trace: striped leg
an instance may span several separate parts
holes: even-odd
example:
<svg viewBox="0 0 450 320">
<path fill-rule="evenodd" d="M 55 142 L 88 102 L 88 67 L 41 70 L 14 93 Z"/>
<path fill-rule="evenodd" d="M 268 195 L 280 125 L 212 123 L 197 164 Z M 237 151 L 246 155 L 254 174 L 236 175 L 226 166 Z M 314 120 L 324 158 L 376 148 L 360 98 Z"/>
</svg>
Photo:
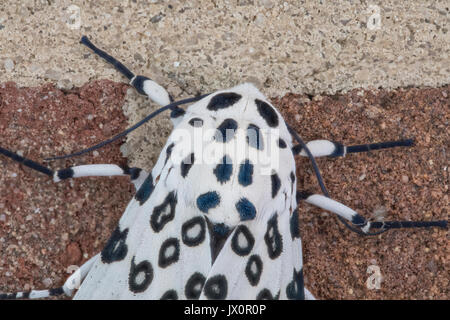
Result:
<svg viewBox="0 0 450 320">
<path fill-rule="evenodd" d="M 375 235 L 390 229 L 411 228 L 419 228 L 434 227 L 447 228 L 447 220 L 431 221 L 395 221 L 373 222 L 368 221 L 352 209 L 324 195 L 298 191 L 297 194 L 297 202 L 304 201 L 308 203 L 337 214 L 338 218 L 351 230 L 363 235 Z M 351 222 L 356 229 L 347 224 L 346 221 Z M 380 230 L 375 232 L 370 232 L 371 228 Z"/>
<path fill-rule="evenodd" d="M 344 157 L 346 154 L 353 153 L 365 152 L 402 146 L 409 147 L 414 145 L 413 139 L 406 139 L 408 140 L 403 140 L 386 142 L 367 144 L 350 146 L 346 146 L 340 143 L 326 140 L 315 140 L 311 141 L 306 144 L 308 148 L 311 152 L 314 157 L 320 157 L 324 156 L 331 157 Z M 300 145 L 295 145 L 293 149 L 294 154 L 298 154 L 306 157 L 308 154 L 304 151 Z"/>
<path fill-rule="evenodd" d="M 0 293 L 0 300 L 23 299 L 37 299 L 46 298 L 54 296 L 65 295 L 71 297 L 75 289 L 78 289 L 78 287 L 84 279 L 91 268 L 96 259 L 98 259 L 99 253 L 86 262 L 68 278 L 62 287 L 43 290 L 32 290 L 28 292 L 6 293 Z"/>
<path fill-rule="evenodd" d="M 154 81 L 145 76 L 137 75 L 137 76 L 132 72 L 124 65 L 116 59 L 104 51 L 98 48 L 85 36 L 83 36 L 80 42 L 92 50 L 96 54 L 112 65 L 129 80 L 131 85 L 141 94 L 148 96 L 152 100 L 158 104 L 164 106 L 171 103 L 173 100 L 167 91 L 160 85 Z"/>
<path fill-rule="evenodd" d="M 98 176 L 129 176 L 137 191 L 148 175 L 148 172 L 136 167 L 128 168 L 130 167 L 123 167 L 112 164 L 98 164 L 75 166 L 60 170 L 55 171 L 36 162 L 18 155 L 4 148 L 0 147 L 0 153 L 10 158 L 15 161 L 35 170 L 52 177 L 54 182 L 58 182 L 70 178 Z"/>
<path fill-rule="evenodd" d="M 171 95 L 160 85 L 147 77 L 140 75 L 137 76 L 119 61 L 104 51 L 98 48 L 85 36 L 83 36 L 80 42 L 92 50 L 96 54 L 112 65 L 121 73 L 129 79 L 130 83 L 140 94 L 148 96 L 151 100 L 164 107 L 174 101 Z M 185 110 L 177 106 L 172 108 L 170 117 L 176 126 L 177 122 L 185 112 Z"/>
<path fill-rule="evenodd" d="M 370 228 L 370 222 L 368 222 L 360 215 L 352 209 L 330 198 L 320 194 L 313 194 L 305 192 L 297 192 L 297 202 L 302 200 L 308 203 L 323 209 L 332 212 L 336 214 L 340 217 L 350 222 L 355 226 L 359 227 L 365 234 Z"/>
<path fill-rule="evenodd" d="M 53 181 L 56 182 L 67 179 L 72 178 L 86 177 L 99 176 L 129 176 L 131 181 L 135 186 L 137 191 L 149 173 L 139 168 L 133 167 L 132 168 L 119 166 L 114 164 L 91 164 L 89 165 L 83 165 L 71 167 L 64 169 L 55 171 L 53 174 Z"/>
</svg>

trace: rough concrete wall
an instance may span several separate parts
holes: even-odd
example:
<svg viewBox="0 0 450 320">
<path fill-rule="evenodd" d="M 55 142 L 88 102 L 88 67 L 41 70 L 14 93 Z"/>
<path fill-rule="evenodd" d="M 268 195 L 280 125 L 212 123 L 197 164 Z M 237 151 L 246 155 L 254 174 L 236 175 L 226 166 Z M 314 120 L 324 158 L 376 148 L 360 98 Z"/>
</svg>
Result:
<svg viewBox="0 0 450 320">
<path fill-rule="evenodd" d="M 439 86 L 448 83 L 450 78 L 449 56 L 450 36 L 448 29 L 449 1 L 276 1 L 272 0 L 200 1 L 158 1 L 146 0 L 104 1 L 4 0 L 0 5 L 0 57 L 2 72 L 1 81 L 13 80 L 24 86 L 40 84 L 45 80 L 59 82 L 60 86 L 82 85 L 89 80 L 105 78 L 123 82 L 122 77 L 98 59 L 94 59 L 85 48 L 78 44 L 80 36 L 84 34 L 125 62 L 134 70 L 154 78 L 170 89 L 176 97 L 184 91 L 189 93 L 206 92 L 232 86 L 246 80 L 254 81 L 269 96 L 283 96 L 286 92 L 307 93 L 332 93 L 357 87 Z"/>
</svg>

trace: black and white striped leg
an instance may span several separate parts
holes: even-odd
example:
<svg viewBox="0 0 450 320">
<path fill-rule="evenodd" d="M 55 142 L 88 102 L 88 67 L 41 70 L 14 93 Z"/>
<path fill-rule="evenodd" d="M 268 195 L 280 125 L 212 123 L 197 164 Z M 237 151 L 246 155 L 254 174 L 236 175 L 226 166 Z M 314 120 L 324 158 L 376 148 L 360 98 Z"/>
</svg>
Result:
<svg viewBox="0 0 450 320">
<path fill-rule="evenodd" d="M 352 153 L 367 152 L 376 150 L 392 148 L 397 147 L 409 147 L 414 145 L 414 139 L 407 139 L 405 140 L 393 141 L 377 143 L 357 145 L 350 146 L 346 146 L 338 142 L 334 142 L 327 140 L 315 140 L 311 141 L 306 144 L 308 148 L 311 152 L 314 157 L 320 157 L 324 156 L 331 157 L 343 157 L 347 154 Z M 294 154 L 304 156 L 306 157 L 307 155 L 306 151 L 299 145 L 295 145 L 293 149 Z"/>
<path fill-rule="evenodd" d="M 46 298 L 50 297 L 55 296 L 65 295 L 69 297 L 73 296 L 74 290 L 78 289 L 79 286 L 82 282 L 92 267 L 95 261 L 99 258 L 99 253 L 86 262 L 69 277 L 65 282 L 63 286 L 56 288 L 41 290 L 32 290 L 28 292 L 6 293 L 0 293 L 0 300 L 25 299 L 37 299 Z"/>
<path fill-rule="evenodd" d="M 448 221 L 444 220 L 432 221 L 396 221 L 374 222 L 370 222 L 365 219 L 354 210 L 326 196 L 318 194 L 314 194 L 302 191 L 297 191 L 297 202 L 304 201 L 308 203 L 337 214 L 341 221 L 352 230 L 363 235 L 375 235 L 390 229 L 413 228 L 419 228 L 438 227 L 446 229 L 447 227 Z M 353 227 L 347 224 L 346 221 L 352 222 Z M 375 229 L 375 232 L 371 232 L 371 229 Z"/>
<path fill-rule="evenodd" d="M 130 168 L 125 166 L 120 166 L 113 164 L 91 164 L 89 165 L 83 165 L 71 167 L 64 169 L 58 170 L 54 172 L 53 177 L 54 182 L 59 182 L 59 181 L 71 178 L 87 177 L 100 176 L 129 176 L 131 181 L 135 185 L 136 191 L 140 187 L 145 179 L 149 173 L 139 168 L 134 167 Z"/>
<path fill-rule="evenodd" d="M 170 104 L 173 100 L 173 99 L 164 87 L 163 87 L 156 82 L 152 80 L 145 76 L 140 75 L 136 75 L 132 72 L 124 65 L 119 61 L 104 51 L 95 46 L 86 36 L 83 36 L 80 42 L 84 45 L 91 49 L 96 54 L 112 65 L 130 81 L 130 85 L 132 85 L 140 94 L 148 96 L 151 100 L 162 106 Z M 181 108 L 177 107 L 176 108 L 183 110 Z"/>
<path fill-rule="evenodd" d="M 15 161 L 35 170 L 52 177 L 54 182 L 58 182 L 70 178 L 88 177 L 97 176 L 129 176 L 131 181 L 135 186 L 137 191 L 149 173 L 139 168 L 134 167 L 130 168 L 126 166 L 120 166 L 112 164 L 96 164 L 76 166 L 55 171 L 32 160 L 22 157 L 15 153 L 1 147 L 0 148 L 0 153 L 10 158 Z"/>
<path fill-rule="evenodd" d="M 332 212 L 336 214 L 340 217 L 352 223 L 355 227 L 360 228 L 362 232 L 367 233 L 371 227 L 371 223 L 367 221 L 360 215 L 352 209 L 330 198 L 320 194 L 312 194 L 307 192 L 297 191 L 297 202 L 302 200 L 308 203 L 328 211 Z"/>
</svg>

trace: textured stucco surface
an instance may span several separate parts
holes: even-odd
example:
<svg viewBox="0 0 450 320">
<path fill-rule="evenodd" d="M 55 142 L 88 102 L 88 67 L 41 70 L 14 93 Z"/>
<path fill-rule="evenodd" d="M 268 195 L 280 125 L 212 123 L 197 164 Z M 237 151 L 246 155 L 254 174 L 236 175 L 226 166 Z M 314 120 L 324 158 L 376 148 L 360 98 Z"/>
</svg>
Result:
<svg viewBox="0 0 450 320">
<path fill-rule="evenodd" d="M 0 60 L 1 80 L 15 80 L 20 85 L 35 85 L 47 80 L 59 82 L 61 86 L 75 85 L 80 86 L 90 79 L 107 78 L 114 80 L 124 79 L 101 61 L 93 58 L 85 48 L 78 44 L 81 35 L 88 35 L 97 43 L 124 61 L 137 72 L 149 75 L 171 89 L 176 98 L 183 90 L 189 93 L 204 92 L 231 86 L 246 80 L 254 81 L 269 96 L 283 96 L 286 92 L 329 93 L 356 87 L 438 86 L 447 83 L 450 77 L 449 56 L 449 1 L 341 1 L 334 3 L 330 1 L 275 1 L 271 0 L 203 1 L 159 1 L 145 0 L 105 1 L 3 0 L 0 4 Z"/>
</svg>

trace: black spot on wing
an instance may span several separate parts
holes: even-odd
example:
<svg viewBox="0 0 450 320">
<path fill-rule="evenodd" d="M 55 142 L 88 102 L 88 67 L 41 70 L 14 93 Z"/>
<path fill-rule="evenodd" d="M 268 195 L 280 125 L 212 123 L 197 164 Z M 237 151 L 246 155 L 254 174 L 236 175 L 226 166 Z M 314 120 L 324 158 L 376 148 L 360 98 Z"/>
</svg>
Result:
<svg viewBox="0 0 450 320">
<path fill-rule="evenodd" d="M 278 143 L 279 147 L 283 149 L 287 148 L 287 146 L 286 142 L 282 139 L 280 138 L 278 141 Z"/>
<path fill-rule="evenodd" d="M 181 164 L 181 174 L 184 179 L 187 175 L 188 175 L 189 171 L 194 163 L 195 162 L 195 158 L 194 153 L 192 153 L 184 159 Z"/>
<path fill-rule="evenodd" d="M 264 148 L 264 144 L 263 137 L 262 135 L 259 127 L 253 124 L 249 124 L 247 128 L 247 134 L 246 139 L 247 137 L 247 143 L 252 147 L 258 150 L 263 150 Z"/>
<path fill-rule="evenodd" d="M 279 293 L 274 297 L 272 293 L 271 293 L 269 289 L 265 288 L 258 293 L 256 300 L 278 300 L 279 298 Z"/>
<path fill-rule="evenodd" d="M 248 158 L 240 165 L 240 167 L 238 175 L 238 180 L 241 185 L 245 187 L 251 184 L 252 183 L 253 169 L 253 165 Z"/>
<path fill-rule="evenodd" d="M 186 222 L 182 225 L 182 231 L 181 229 L 182 239 L 183 243 L 190 247 L 198 246 L 200 244 L 205 240 L 206 227 L 205 226 L 205 221 L 203 217 L 198 216 L 191 219 Z"/>
<path fill-rule="evenodd" d="M 220 124 L 215 133 L 214 139 L 218 142 L 226 143 L 230 141 L 235 135 L 238 125 L 236 121 L 232 119 L 228 118 L 230 119 L 226 119 Z"/>
<path fill-rule="evenodd" d="M 256 209 L 252 203 L 247 198 L 243 197 L 237 202 L 235 206 L 240 216 L 241 220 L 242 221 L 251 220 L 255 218 L 256 214 Z"/>
<path fill-rule="evenodd" d="M 216 167 L 213 171 L 214 174 L 219 182 L 222 184 L 228 181 L 232 175 L 232 171 L 233 167 L 231 158 L 227 155 L 225 155 L 222 160 Z"/>
<path fill-rule="evenodd" d="M 220 274 L 212 277 L 207 280 L 204 287 L 204 293 L 206 298 L 214 300 L 222 300 L 226 298 L 227 294 L 227 281 L 225 276 Z"/>
<path fill-rule="evenodd" d="M 173 108 L 171 112 L 170 117 L 173 119 L 184 116 L 185 112 L 186 114 L 185 110 L 177 106 L 178 107 Z"/>
<path fill-rule="evenodd" d="M 225 92 L 227 93 L 222 93 L 218 94 L 211 98 L 210 102 L 208 104 L 207 109 L 213 111 L 217 111 L 220 109 L 228 108 L 236 103 L 240 100 L 242 96 L 236 93 L 230 92 Z"/>
<path fill-rule="evenodd" d="M 166 148 L 166 155 L 165 164 L 166 164 L 171 155 L 173 148 L 175 145 L 176 144 L 172 143 Z"/>
<path fill-rule="evenodd" d="M 210 239 L 211 258 L 212 258 L 211 264 L 213 264 L 218 255 L 222 249 L 231 231 L 229 227 L 222 223 L 218 223 L 214 224 L 207 218 L 205 218 L 207 223 Z"/>
<path fill-rule="evenodd" d="M 193 118 L 191 119 L 190 119 L 188 123 L 192 126 L 195 127 L 199 127 L 203 126 L 203 120 L 199 118 Z"/>
<path fill-rule="evenodd" d="M 291 172 L 290 175 L 291 182 L 294 183 L 295 181 L 295 176 L 294 172 Z"/>
<path fill-rule="evenodd" d="M 123 260 L 125 258 L 128 251 L 128 248 L 125 242 L 127 237 L 128 231 L 128 227 L 121 232 L 118 226 L 114 231 L 101 252 L 101 261 L 108 264 L 114 262 Z"/>
<path fill-rule="evenodd" d="M 298 272 L 297 273 L 294 267 L 293 274 L 293 279 L 288 285 L 286 288 L 286 294 L 288 299 L 303 300 L 305 299 L 304 288 L 303 269 L 302 269 Z"/>
<path fill-rule="evenodd" d="M 272 218 L 268 221 L 267 228 L 264 238 L 265 241 L 267 246 L 268 252 L 269 257 L 272 259 L 279 257 L 282 251 L 282 237 L 279 231 L 278 226 L 277 214 L 274 214 Z"/>
<path fill-rule="evenodd" d="M 155 207 L 152 214 L 150 218 L 150 224 L 154 232 L 160 232 L 167 223 L 174 219 L 175 213 L 175 208 L 177 203 L 177 199 L 175 194 L 172 190 L 166 197 L 162 204 Z"/>
<path fill-rule="evenodd" d="M 291 218 L 290 219 L 290 229 L 291 237 L 294 241 L 295 238 L 300 238 L 299 218 L 299 214 L 298 209 L 295 209 L 292 214 Z"/>
<path fill-rule="evenodd" d="M 144 291 L 148 288 L 151 283 L 153 279 L 153 268 L 150 262 L 146 260 L 141 261 L 139 264 L 135 265 L 135 257 L 133 257 L 131 261 L 131 266 L 128 279 L 129 287 L 130 291 L 134 293 L 140 293 Z"/>
<path fill-rule="evenodd" d="M 175 238 L 169 238 L 162 243 L 159 253 L 159 257 L 158 264 L 161 268 L 165 268 L 170 265 L 178 261 L 179 260 L 180 250 L 179 240 Z"/>
<path fill-rule="evenodd" d="M 168 290 L 161 296 L 160 300 L 178 300 L 178 295 L 176 291 L 174 290 Z"/>
<path fill-rule="evenodd" d="M 136 193 L 135 198 L 139 203 L 141 205 L 146 202 L 151 195 L 154 189 L 153 180 L 152 174 L 150 172 L 147 177 L 144 181 L 141 186 Z"/>
<path fill-rule="evenodd" d="M 278 116 L 275 110 L 267 103 L 258 99 L 255 99 L 255 103 L 258 111 L 261 116 L 266 122 L 270 127 L 274 127 L 278 126 L 279 121 Z"/>
<path fill-rule="evenodd" d="M 231 247 L 234 252 L 238 255 L 241 256 L 245 256 L 249 254 L 253 248 L 255 241 L 255 240 L 249 229 L 245 226 L 243 225 L 239 225 L 236 229 L 231 240 Z"/>
<path fill-rule="evenodd" d="M 276 173 L 273 173 L 271 176 L 272 194 L 272 198 L 275 198 L 278 193 L 279 190 L 281 186 L 281 181 L 279 177 Z"/>
<path fill-rule="evenodd" d="M 245 271 L 245 275 L 246 275 L 249 282 L 252 286 L 256 286 L 259 282 L 263 269 L 263 264 L 261 259 L 259 255 L 252 255 L 249 259 L 246 265 Z"/>
<path fill-rule="evenodd" d="M 218 193 L 214 191 L 213 191 L 202 194 L 198 197 L 196 202 L 199 209 L 201 211 L 207 214 L 209 210 L 218 206 L 220 202 L 220 197 Z"/>
<path fill-rule="evenodd" d="M 199 299 L 206 279 L 201 273 L 197 272 L 195 272 L 188 280 L 185 287 L 185 295 L 187 299 Z"/>
</svg>

